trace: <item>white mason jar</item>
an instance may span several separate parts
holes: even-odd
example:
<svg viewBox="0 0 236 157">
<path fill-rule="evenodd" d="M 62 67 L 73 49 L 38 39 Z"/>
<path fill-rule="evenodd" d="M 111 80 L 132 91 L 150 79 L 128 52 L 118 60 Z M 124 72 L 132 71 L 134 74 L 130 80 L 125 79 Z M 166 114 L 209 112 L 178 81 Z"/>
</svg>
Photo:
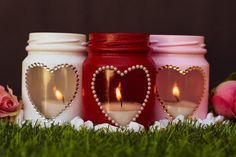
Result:
<svg viewBox="0 0 236 157">
<path fill-rule="evenodd" d="M 54 122 L 52 121 L 68 122 L 76 116 L 80 116 L 81 112 L 82 94 L 82 64 L 86 57 L 86 47 L 84 46 L 86 41 L 86 36 L 82 34 L 62 33 L 31 33 L 29 36 L 28 46 L 26 48 L 28 55 L 23 61 L 22 76 L 22 98 L 24 105 L 24 116 L 25 120 L 30 120 L 42 122 Z"/>
</svg>

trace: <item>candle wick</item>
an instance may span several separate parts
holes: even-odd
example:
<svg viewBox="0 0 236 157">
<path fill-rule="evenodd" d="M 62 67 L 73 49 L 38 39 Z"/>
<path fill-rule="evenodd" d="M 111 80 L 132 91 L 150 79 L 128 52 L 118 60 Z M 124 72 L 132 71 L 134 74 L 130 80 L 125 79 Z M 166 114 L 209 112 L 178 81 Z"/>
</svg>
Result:
<svg viewBox="0 0 236 157">
<path fill-rule="evenodd" d="M 65 100 L 63 95 L 62 100 L 64 105 L 65 104 Z"/>
<path fill-rule="evenodd" d="M 122 108 L 123 107 L 122 98 L 120 99 L 121 107 Z"/>
<path fill-rule="evenodd" d="M 180 101 L 178 96 L 175 96 L 177 102 L 179 102 Z"/>
</svg>

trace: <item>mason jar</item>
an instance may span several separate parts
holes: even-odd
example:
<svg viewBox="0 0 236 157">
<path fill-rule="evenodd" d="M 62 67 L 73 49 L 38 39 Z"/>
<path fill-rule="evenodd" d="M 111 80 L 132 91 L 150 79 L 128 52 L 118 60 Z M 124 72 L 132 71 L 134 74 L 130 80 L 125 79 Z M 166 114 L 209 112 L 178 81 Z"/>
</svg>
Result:
<svg viewBox="0 0 236 157">
<path fill-rule="evenodd" d="M 126 127 L 131 121 L 135 121 L 146 126 L 151 125 L 155 120 L 155 110 L 153 110 L 155 103 L 155 96 L 154 92 L 155 82 L 155 67 L 154 63 L 149 55 L 148 38 L 148 34 L 117 33 L 92 33 L 89 35 L 88 56 L 83 65 L 83 116 L 84 120 L 92 120 L 95 124 L 106 123 L 121 127 Z"/>
<path fill-rule="evenodd" d="M 82 64 L 86 57 L 86 48 L 84 45 L 86 40 L 86 36 L 82 34 L 64 33 L 31 33 L 29 36 L 28 45 L 26 48 L 28 55 L 24 60 L 22 66 L 22 98 L 24 105 L 24 118 L 27 120 L 36 120 L 40 122 L 49 122 L 58 121 L 67 122 L 76 116 L 81 115 L 82 95 Z"/>
<path fill-rule="evenodd" d="M 183 115 L 187 118 L 200 118 L 202 119 L 206 117 L 208 110 L 208 97 L 209 75 L 209 65 L 205 57 L 206 52 L 203 36 L 192 36 L 170 35 L 150 35 L 150 44 L 152 57 L 156 64 L 157 77 L 156 80 L 157 84 L 156 89 L 156 103 L 158 104 L 157 113 L 157 119 L 170 118 L 170 119 L 174 118 L 179 115 Z"/>
</svg>

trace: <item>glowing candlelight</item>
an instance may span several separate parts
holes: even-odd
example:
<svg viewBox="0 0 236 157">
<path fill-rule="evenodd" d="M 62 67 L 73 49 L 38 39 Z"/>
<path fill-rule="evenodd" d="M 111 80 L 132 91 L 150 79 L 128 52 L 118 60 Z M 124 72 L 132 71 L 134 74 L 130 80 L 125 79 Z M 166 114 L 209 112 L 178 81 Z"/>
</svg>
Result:
<svg viewBox="0 0 236 157">
<path fill-rule="evenodd" d="M 178 103 L 179 101 L 180 91 L 176 82 L 173 87 L 172 92 L 173 95 L 176 99 Z"/>
<path fill-rule="evenodd" d="M 179 115 L 184 115 L 186 117 L 193 112 L 197 105 L 196 103 L 185 100 L 180 100 L 180 90 L 177 84 L 178 83 L 174 83 L 172 90 L 172 95 L 175 97 L 176 101 L 177 102 L 167 101 L 166 101 L 168 112 L 169 112 L 175 117 Z"/>
<path fill-rule="evenodd" d="M 65 103 L 64 97 L 61 91 L 59 89 L 58 91 L 56 87 L 53 88 L 53 89 L 55 97 L 58 99 L 56 100 L 62 100 L 63 103 Z"/>
<path fill-rule="evenodd" d="M 122 100 L 121 87 L 121 83 L 119 83 L 118 87 L 116 89 L 116 97 L 119 102 L 120 100 L 121 108 L 122 106 Z"/>
</svg>

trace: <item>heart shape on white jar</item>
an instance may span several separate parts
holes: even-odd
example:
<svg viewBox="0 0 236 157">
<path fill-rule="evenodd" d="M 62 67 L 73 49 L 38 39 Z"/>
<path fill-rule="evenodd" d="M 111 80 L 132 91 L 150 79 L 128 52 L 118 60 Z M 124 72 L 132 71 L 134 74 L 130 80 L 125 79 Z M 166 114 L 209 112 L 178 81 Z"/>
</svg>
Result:
<svg viewBox="0 0 236 157">
<path fill-rule="evenodd" d="M 111 122 L 117 126 L 124 127 L 128 125 L 132 121 L 136 121 L 136 120 L 142 112 L 149 98 L 151 87 L 151 80 L 149 72 L 147 68 L 142 65 L 135 65 L 130 67 L 123 71 L 119 70 L 118 68 L 110 65 L 100 67 L 94 72 L 91 84 L 92 93 L 97 104 L 100 108 L 102 112 Z"/>
<path fill-rule="evenodd" d="M 65 64 L 61 64 L 56 66 L 51 69 L 42 63 L 36 63 L 29 65 L 25 75 L 26 87 L 30 101 L 34 108 L 42 117 L 46 119 L 51 120 L 55 118 L 65 111 L 70 105 L 76 96 L 78 90 L 79 84 L 79 75 L 77 69 L 73 65 Z"/>
<path fill-rule="evenodd" d="M 203 70 L 201 67 L 195 66 L 190 67 L 185 70 L 181 70 L 178 66 L 167 65 L 165 66 L 160 67 L 157 73 L 157 96 L 159 101 L 166 112 L 170 118 L 174 118 L 179 115 L 183 115 L 187 117 L 191 118 L 192 114 L 196 111 L 199 106 L 205 91 L 205 75 Z"/>
</svg>

